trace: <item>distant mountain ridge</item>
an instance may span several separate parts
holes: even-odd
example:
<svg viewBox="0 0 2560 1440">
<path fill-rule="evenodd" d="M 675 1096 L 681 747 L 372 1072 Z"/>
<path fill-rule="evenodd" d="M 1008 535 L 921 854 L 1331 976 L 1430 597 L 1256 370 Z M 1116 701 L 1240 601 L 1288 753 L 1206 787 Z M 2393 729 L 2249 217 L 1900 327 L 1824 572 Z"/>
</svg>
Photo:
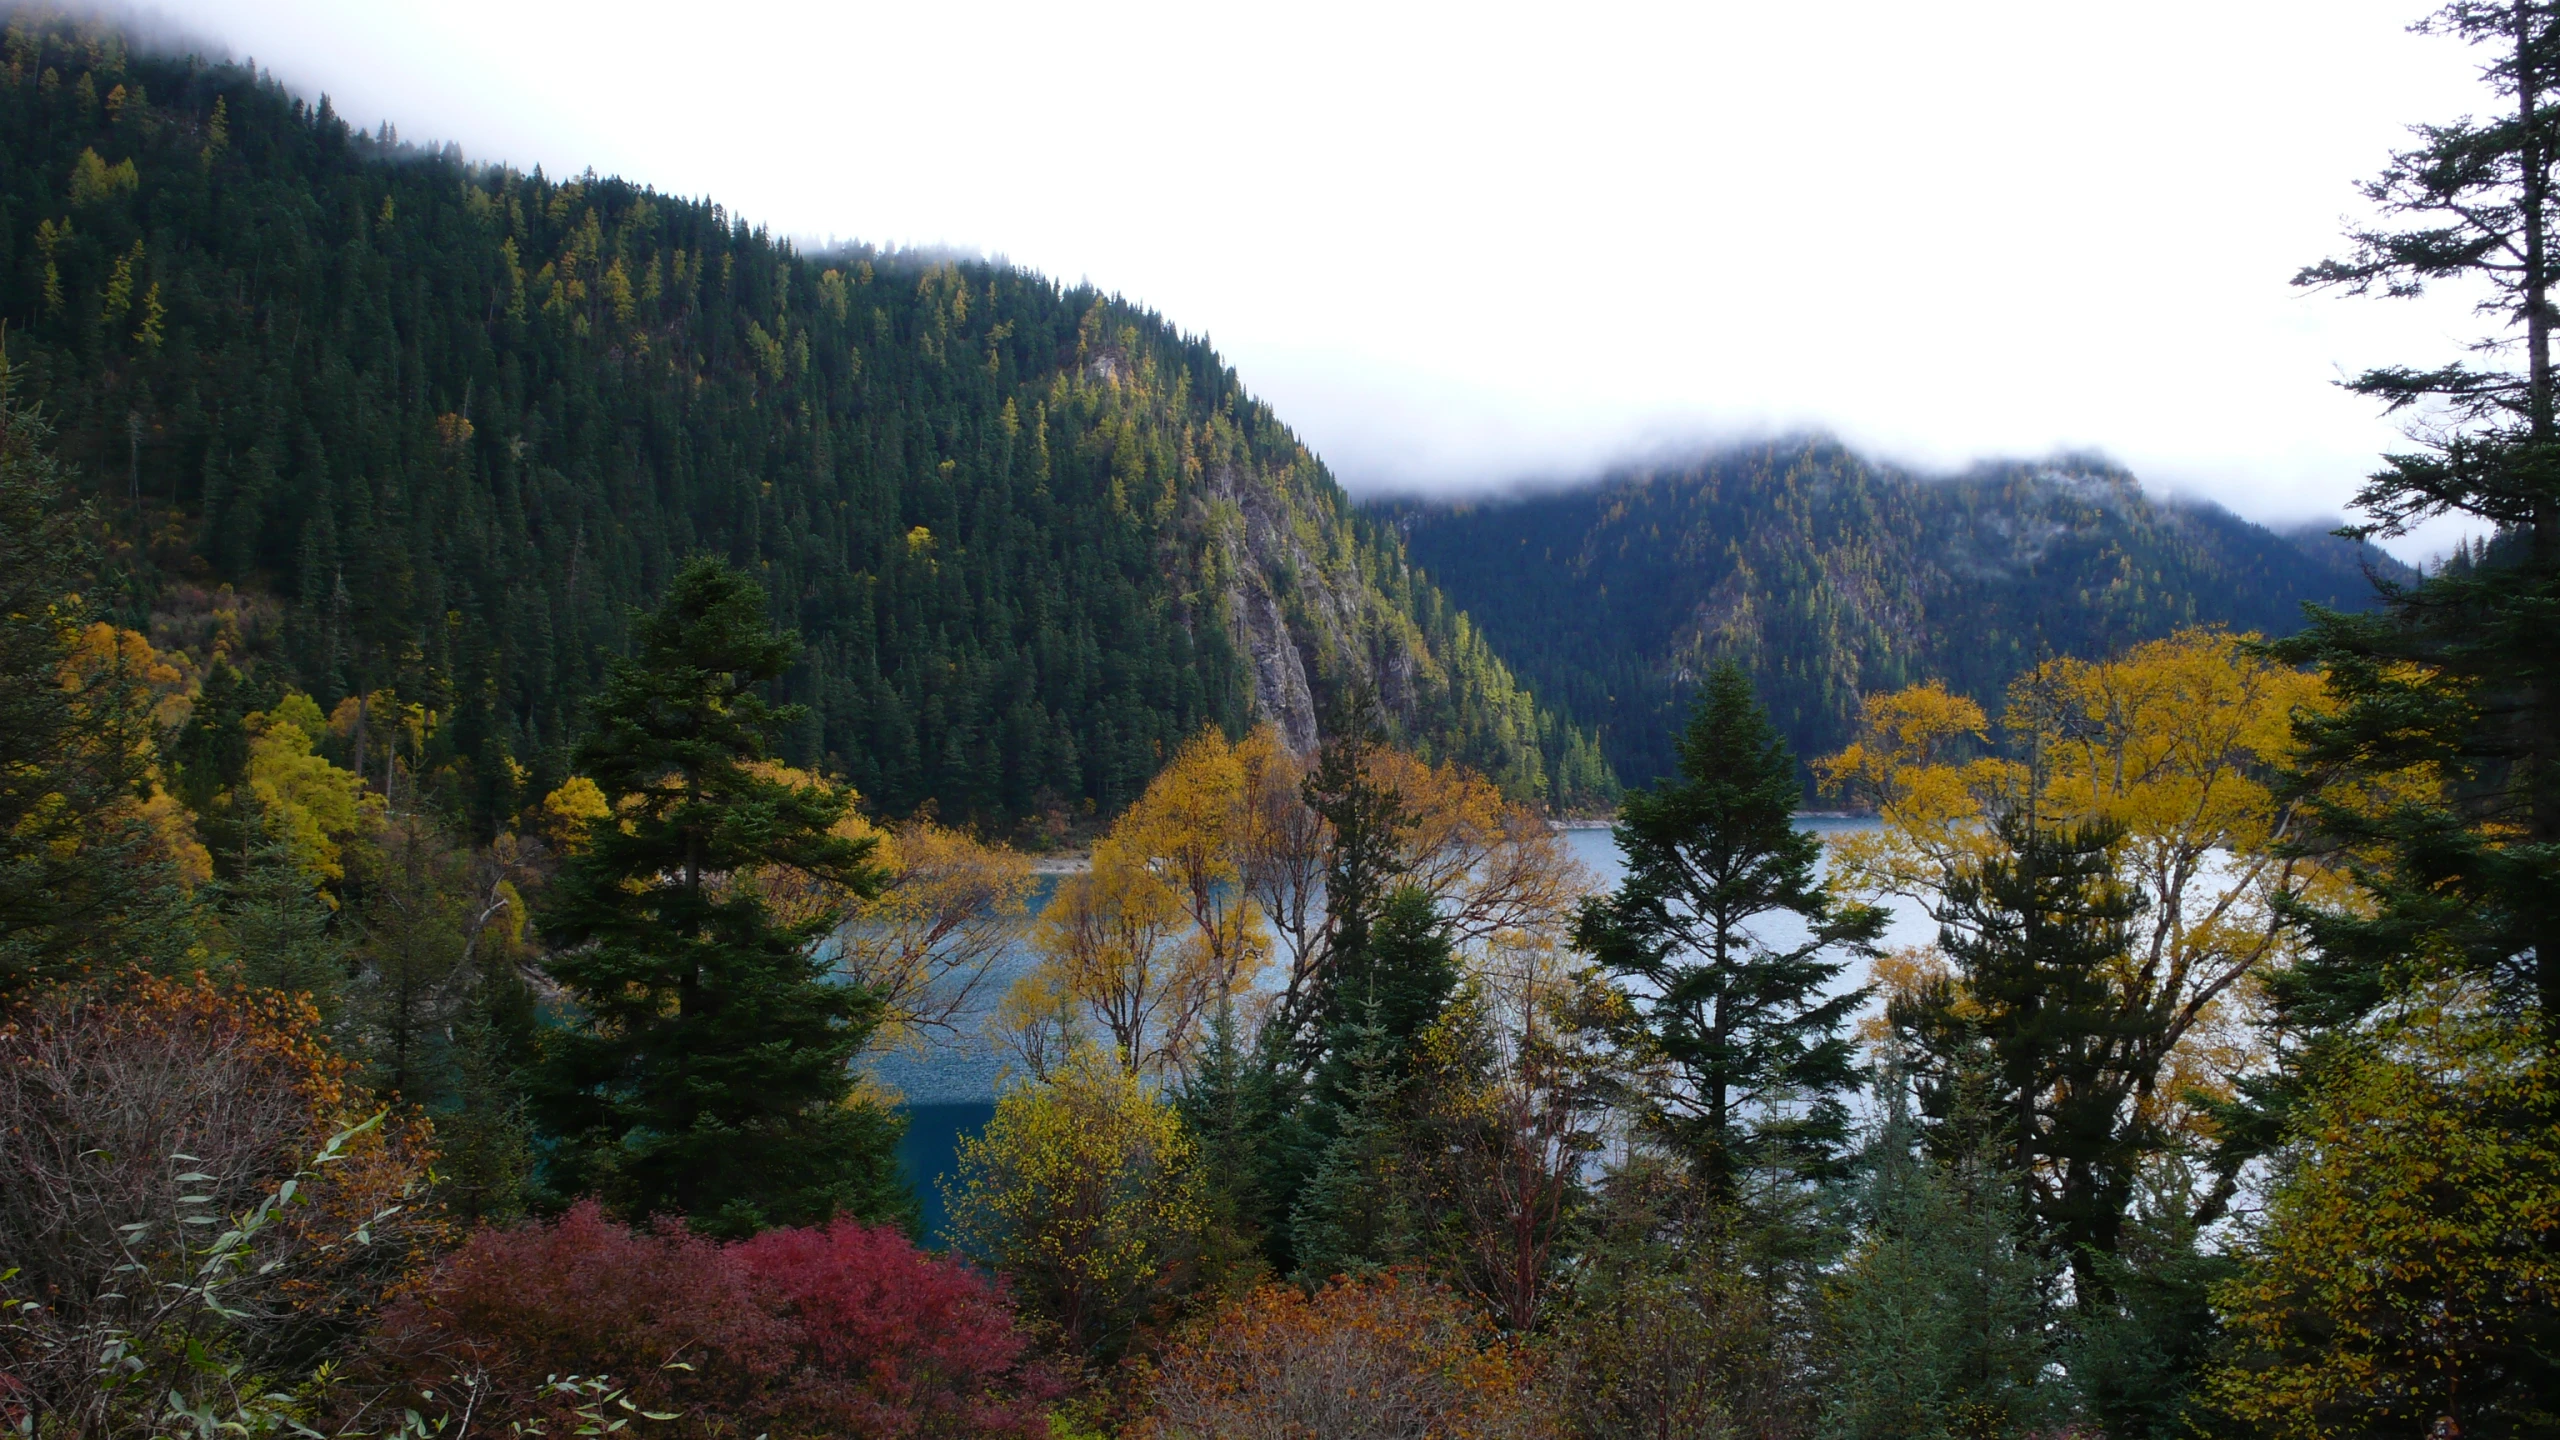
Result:
<svg viewBox="0 0 2560 1440">
<path fill-rule="evenodd" d="M 2124 468 L 2092 457 L 1986 464 L 1955 476 L 1928 477 L 1868 460 L 1832 440 L 1791 439 L 1617 471 L 1585 487 L 1464 501 L 1388 500 L 1369 507 L 1399 532 L 1413 561 L 1545 701 L 1596 732 L 1621 781 L 1644 784 L 1672 765 L 1671 737 L 1694 678 L 1721 657 L 1745 664 L 1800 757 L 1834 749 L 1848 737 L 1860 695 L 1934 677 L 1989 703 L 2022 671 L 2047 654 L 2093 657 L 2197 623 L 2279 635 L 2299 626 L 2303 602 L 2358 609 L 2372 592 L 2367 572 L 2406 573 L 2384 553 L 2307 526 L 2282 535 L 2203 501 L 2151 498 Z"/>
</svg>

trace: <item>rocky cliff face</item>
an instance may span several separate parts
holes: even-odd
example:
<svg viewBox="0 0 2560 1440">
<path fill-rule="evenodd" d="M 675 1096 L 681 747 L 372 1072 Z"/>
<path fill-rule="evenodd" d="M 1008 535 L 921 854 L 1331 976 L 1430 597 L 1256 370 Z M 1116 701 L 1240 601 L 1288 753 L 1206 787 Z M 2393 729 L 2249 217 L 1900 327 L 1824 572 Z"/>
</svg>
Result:
<svg viewBox="0 0 2560 1440">
<path fill-rule="evenodd" d="M 1192 523 L 1202 549 L 1197 569 L 1225 620 L 1233 646 L 1250 664 L 1255 717 L 1272 722 L 1291 746 L 1305 753 L 1319 742 L 1327 706 L 1350 683 L 1371 686 L 1401 737 L 1431 755 L 1458 758 L 1485 770 L 1520 796 L 1569 805 L 1604 798 L 1614 785 L 1588 739 L 1544 714 L 1461 614 L 1414 572 L 1394 531 L 1358 522 L 1331 481 L 1302 452 L 1281 464 L 1234 463 L 1214 468 L 1199 493 Z"/>
</svg>

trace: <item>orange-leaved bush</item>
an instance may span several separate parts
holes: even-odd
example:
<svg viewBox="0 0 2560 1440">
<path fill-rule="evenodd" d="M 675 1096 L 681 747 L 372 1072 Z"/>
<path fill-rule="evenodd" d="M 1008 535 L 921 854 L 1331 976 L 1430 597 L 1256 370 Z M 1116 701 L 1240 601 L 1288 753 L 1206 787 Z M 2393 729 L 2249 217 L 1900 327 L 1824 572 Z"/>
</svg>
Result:
<svg viewBox="0 0 2560 1440">
<path fill-rule="evenodd" d="M 1045 1435 L 1044 1404 L 1056 1388 L 1032 1362 L 1004 1297 L 960 1265 L 925 1255 L 893 1229 L 843 1222 L 723 1243 L 674 1226 L 626 1228 L 586 1201 L 553 1222 L 479 1231 L 386 1319 L 381 1345 L 394 1382 L 423 1394 L 468 1395 L 486 1413 L 542 1423 L 566 1420 L 572 1400 L 549 1381 L 564 1375 L 607 1376 L 641 1410 L 674 1415 L 641 1430 L 667 1440 L 735 1434 L 880 1436 Z"/>
<path fill-rule="evenodd" d="M 1551 1409 L 1525 1353 L 1453 1292 L 1410 1275 L 1388 1272 L 1366 1280 L 1334 1282 L 1311 1298 L 1294 1287 L 1266 1284 L 1211 1316 L 1165 1353 L 1153 1378 L 1150 1414 L 1137 1432 L 1153 1440 L 1509 1440 L 1557 1433 Z"/>
<path fill-rule="evenodd" d="M 135 974 L 91 992 L 59 992 L 24 1003 L 0 1025 L 0 1375 L 9 1378 L 0 1423 L 96 1434 L 150 1421 L 166 1402 L 230 1412 L 242 1376 L 299 1372 L 347 1351 L 391 1292 L 441 1246 L 447 1227 L 419 1198 L 427 1176 L 424 1126 L 366 1121 L 373 1100 L 349 1082 L 350 1065 L 327 1050 L 316 1013 L 302 999 Z"/>
</svg>

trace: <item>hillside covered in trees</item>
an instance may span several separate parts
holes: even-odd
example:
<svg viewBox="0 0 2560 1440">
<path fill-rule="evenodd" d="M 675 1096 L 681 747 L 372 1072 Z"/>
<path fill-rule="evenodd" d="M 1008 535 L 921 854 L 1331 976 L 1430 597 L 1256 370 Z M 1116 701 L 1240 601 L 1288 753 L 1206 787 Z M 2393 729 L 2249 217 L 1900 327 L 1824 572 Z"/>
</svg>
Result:
<svg viewBox="0 0 2560 1440">
<path fill-rule="evenodd" d="M 807 708 L 787 758 L 845 773 L 875 807 L 1052 827 L 1126 804 L 1184 736 L 1267 718 L 1303 747 L 1332 691 L 1356 676 L 1380 689 L 1397 732 L 1429 754 L 1467 760 L 1525 798 L 1573 800 L 1611 786 L 1592 746 L 1539 709 L 1480 639 L 1204 341 L 1116 299 L 995 264 L 861 250 L 805 255 L 719 207 L 616 179 L 528 175 L 363 132 L 242 67 L 141 53 L 116 35 L 19 18 L 8 41 L 14 83 L 0 88 L 0 314 L 21 394 L 41 404 L 109 533 L 100 602 L 114 619 L 243 665 L 261 690 L 362 697 L 378 738 L 487 830 L 558 781 L 577 712 L 640 606 L 697 550 L 749 565 L 808 648 L 780 689 Z"/>
<path fill-rule="evenodd" d="M 1461 503 L 1399 502 L 1379 507 L 1428 579 L 1468 613 L 1541 698 L 1598 734 L 1618 777 L 1634 785 L 1670 771 L 1677 715 L 1717 659 L 1742 663 L 1800 755 L 1836 749 L 1853 731 L 1860 696 L 1934 677 L 1981 703 L 1995 703 L 2011 679 L 2048 657 L 2096 658 L 2190 625 L 2217 624 L 2279 636 L 2301 628 L 2303 602 L 2362 609 L 2374 594 L 2365 567 L 2398 568 L 2386 555 L 2315 530 L 2284 537 L 2212 506 L 2151 500 L 2122 468 L 2091 459 L 1988 465 L 1956 477 L 1927 478 L 1867 460 L 1833 442 L 1793 440 L 1616 474 L 1591 487 Z"/>
</svg>

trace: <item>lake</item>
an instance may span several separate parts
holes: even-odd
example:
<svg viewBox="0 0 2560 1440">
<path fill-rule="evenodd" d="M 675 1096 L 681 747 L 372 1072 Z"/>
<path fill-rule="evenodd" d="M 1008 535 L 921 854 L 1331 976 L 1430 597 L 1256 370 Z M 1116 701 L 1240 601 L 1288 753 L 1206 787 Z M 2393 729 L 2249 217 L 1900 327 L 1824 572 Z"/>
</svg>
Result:
<svg viewBox="0 0 2560 1440">
<path fill-rule="evenodd" d="M 958 1031 L 919 1049 L 901 1049 L 866 1057 L 871 1074 L 903 1095 L 908 1129 L 899 1151 L 900 1166 L 920 1197 L 928 1237 L 939 1242 L 945 1214 L 939 1184 L 951 1171 L 961 1137 L 976 1134 L 993 1114 L 995 1094 L 1006 1069 L 1006 1054 L 983 1033 L 984 1018 L 1010 983 L 1034 958 L 1025 944 L 1006 954 L 979 993 L 982 1003 L 975 1012 L 956 1018 Z M 1607 829 L 1574 829 L 1562 833 L 1569 851 L 1611 886 L 1624 877 L 1625 863 Z M 1889 948 L 1928 942 L 1936 929 L 1916 907 L 1897 901 L 1883 944 Z M 1826 835 L 1871 827 L 1872 821 L 1820 816 L 1798 817 L 1798 828 Z M 1055 876 L 1043 876 L 1032 901 L 1034 914 L 1055 890 Z M 1801 929 L 1772 925 L 1769 940 L 1782 944 L 1801 935 Z M 1843 975 L 1844 984 L 1863 984 L 1863 974 Z"/>
</svg>

